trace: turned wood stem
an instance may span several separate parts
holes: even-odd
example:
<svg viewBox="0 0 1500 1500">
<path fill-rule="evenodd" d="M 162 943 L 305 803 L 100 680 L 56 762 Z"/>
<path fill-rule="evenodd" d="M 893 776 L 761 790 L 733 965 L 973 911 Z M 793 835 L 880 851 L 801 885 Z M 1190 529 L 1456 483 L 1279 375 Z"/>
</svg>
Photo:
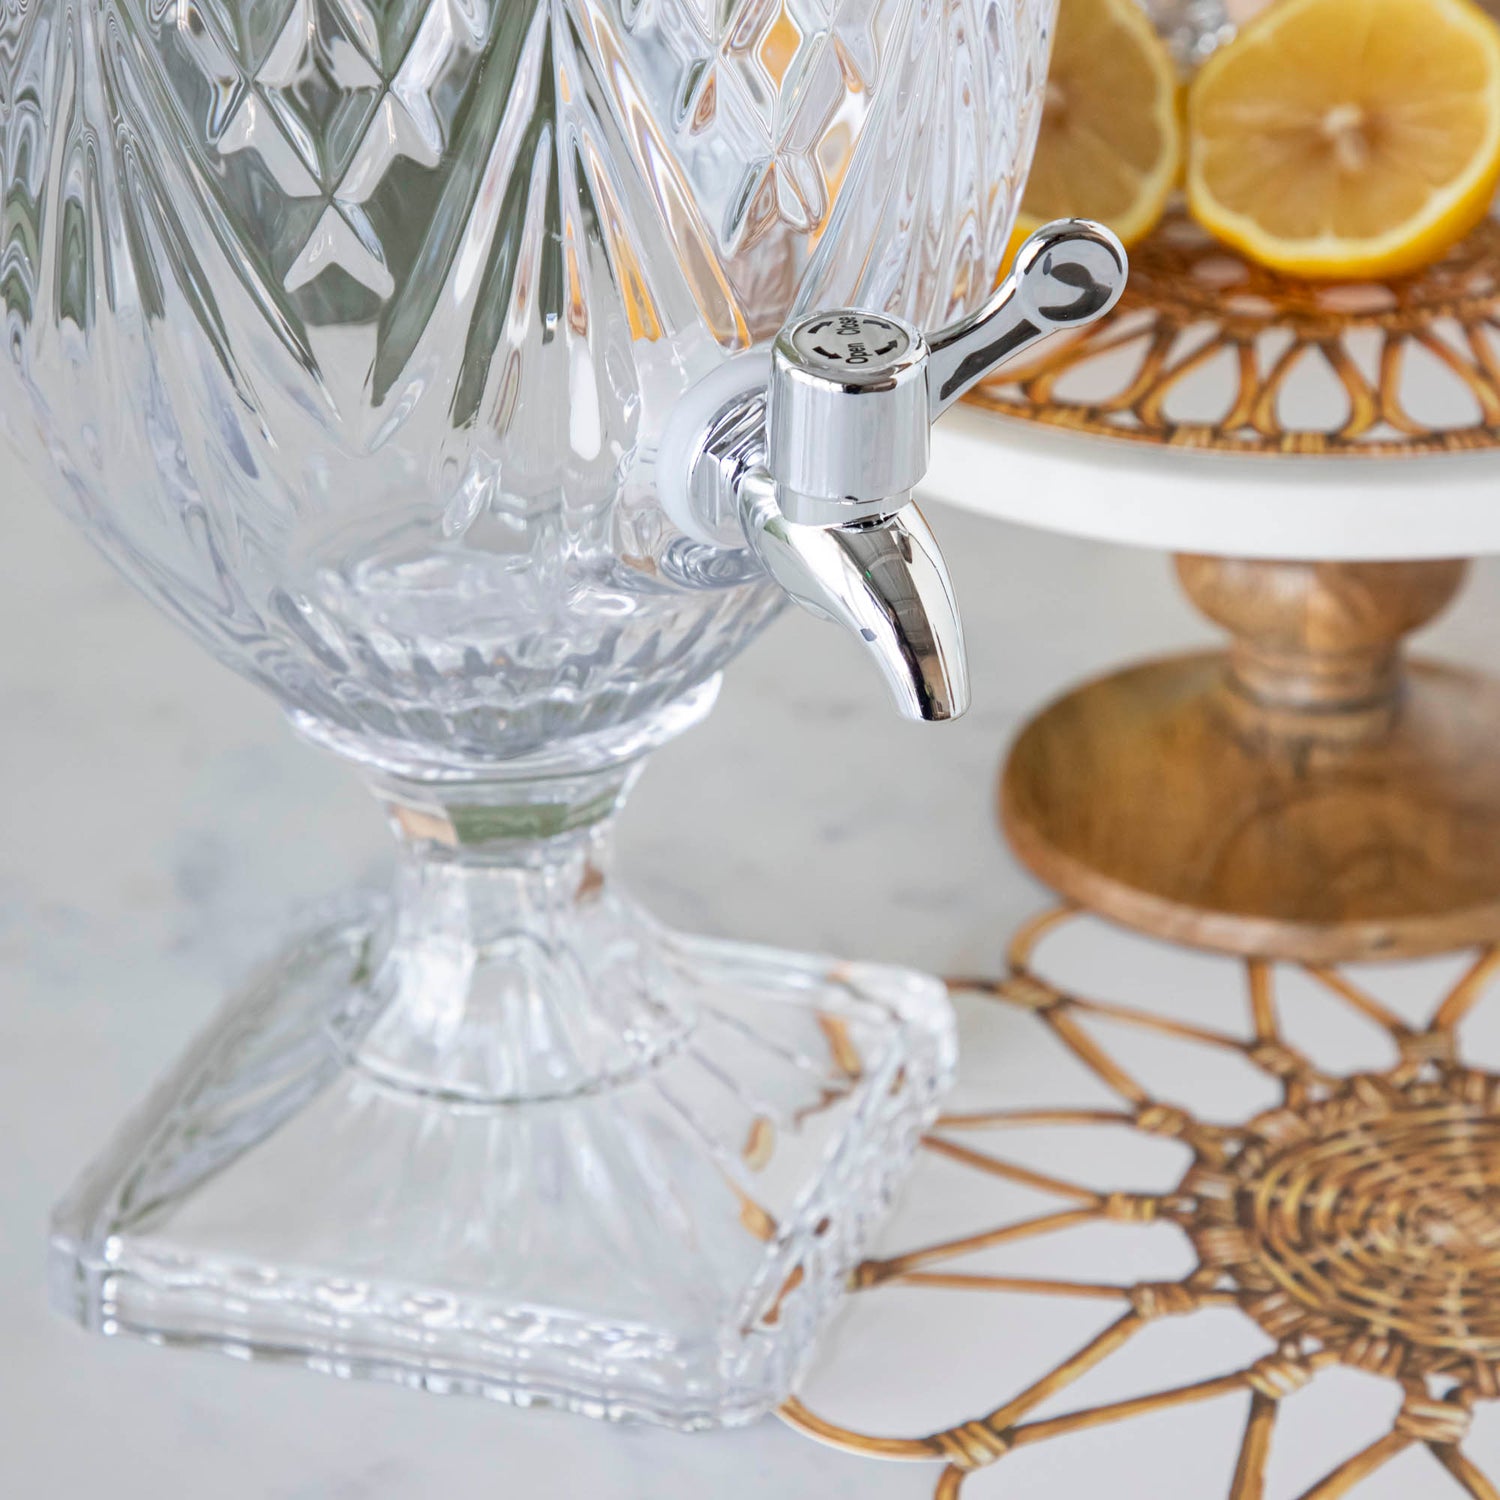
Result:
<svg viewBox="0 0 1500 1500">
<path fill-rule="evenodd" d="M 1178 578 L 1195 607 L 1231 633 L 1229 685 L 1239 699 L 1295 732 L 1362 736 L 1388 726 L 1400 693 L 1402 637 L 1434 619 L 1450 602 L 1463 584 L 1468 562 L 1461 559 L 1359 563 L 1248 560 L 1181 554 L 1176 560 Z"/>
</svg>

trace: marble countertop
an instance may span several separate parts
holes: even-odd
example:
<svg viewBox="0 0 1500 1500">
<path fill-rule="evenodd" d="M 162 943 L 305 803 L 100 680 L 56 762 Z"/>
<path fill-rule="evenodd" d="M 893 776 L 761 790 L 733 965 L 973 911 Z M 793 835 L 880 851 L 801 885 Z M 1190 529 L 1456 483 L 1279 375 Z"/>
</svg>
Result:
<svg viewBox="0 0 1500 1500">
<path fill-rule="evenodd" d="M 826 1451 L 771 1420 L 745 1432 L 687 1438 L 536 1413 L 85 1337 L 47 1311 L 43 1278 L 49 1205 L 237 980 L 309 902 L 381 873 L 388 851 L 378 814 L 349 775 L 292 740 L 271 702 L 218 667 L 138 597 L 10 471 L 7 476 L 0 587 L 0 1243 L 0 1492 L 18 1499 L 107 1495 L 116 1500 L 211 1496 L 216 1500 L 393 1500 L 441 1495 L 666 1500 L 775 1494 L 782 1500 L 924 1496 L 908 1469 Z M 975 709 L 962 724 L 936 731 L 897 722 L 853 646 L 807 618 L 786 618 L 735 665 L 712 720 L 659 755 L 623 820 L 622 871 L 664 919 L 695 930 L 949 971 L 994 971 L 1005 935 L 1046 900 L 1001 848 L 991 811 L 1001 748 L 1022 717 L 1065 684 L 1124 660 L 1208 638 L 1175 591 L 1161 555 L 1022 530 L 945 509 L 935 515 L 965 608 L 974 666 Z M 1492 658 L 1500 619 L 1500 569 L 1488 564 L 1428 643 L 1471 663 Z"/>
</svg>

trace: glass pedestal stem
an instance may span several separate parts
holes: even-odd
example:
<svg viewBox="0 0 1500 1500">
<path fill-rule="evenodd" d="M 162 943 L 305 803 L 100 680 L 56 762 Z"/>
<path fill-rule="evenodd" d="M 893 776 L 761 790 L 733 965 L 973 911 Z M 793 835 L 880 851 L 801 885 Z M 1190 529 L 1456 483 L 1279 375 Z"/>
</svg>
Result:
<svg viewBox="0 0 1500 1500">
<path fill-rule="evenodd" d="M 610 878 L 613 818 L 639 771 L 639 764 L 582 775 L 462 786 L 425 785 L 384 778 L 374 784 L 400 845 L 391 912 L 371 943 L 369 983 L 345 1021 L 359 1065 L 393 1086 L 470 1102 L 505 1103 L 570 1097 L 633 1076 L 682 1040 L 691 1019 L 669 1001 L 653 945 L 639 941 L 648 918 L 619 895 Z"/>
</svg>

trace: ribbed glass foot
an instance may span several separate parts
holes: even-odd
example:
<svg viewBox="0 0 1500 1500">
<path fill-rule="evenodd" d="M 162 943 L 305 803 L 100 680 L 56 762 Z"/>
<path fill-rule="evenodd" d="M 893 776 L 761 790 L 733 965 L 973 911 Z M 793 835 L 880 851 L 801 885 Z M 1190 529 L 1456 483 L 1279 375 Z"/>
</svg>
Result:
<svg viewBox="0 0 1500 1500">
<path fill-rule="evenodd" d="M 783 1397 L 931 1115 L 954 1061 L 948 1004 L 937 982 L 888 968 L 827 963 L 667 934 L 612 895 L 617 921 L 595 935 L 606 948 L 577 994 L 600 992 L 600 974 L 650 976 L 650 1008 L 610 1002 L 639 1042 L 618 1054 L 632 1064 L 573 1076 L 595 1037 L 586 1027 L 576 1048 L 554 1037 L 560 1087 L 542 1089 L 549 1015 L 540 992 L 532 992 L 529 1076 L 492 1048 L 490 1071 L 476 1065 L 487 1020 L 469 963 L 467 1002 L 446 1014 L 442 968 L 414 987 L 412 941 L 384 909 L 333 921 L 287 953 L 228 1007 L 57 1212 L 52 1250 L 53 1294 L 60 1309 L 94 1330 L 302 1364 L 322 1371 L 690 1428 L 752 1420 Z M 461 969 L 474 956 L 450 935 L 446 956 Z M 505 987 L 504 1025 L 515 1031 L 515 984 Z"/>
</svg>

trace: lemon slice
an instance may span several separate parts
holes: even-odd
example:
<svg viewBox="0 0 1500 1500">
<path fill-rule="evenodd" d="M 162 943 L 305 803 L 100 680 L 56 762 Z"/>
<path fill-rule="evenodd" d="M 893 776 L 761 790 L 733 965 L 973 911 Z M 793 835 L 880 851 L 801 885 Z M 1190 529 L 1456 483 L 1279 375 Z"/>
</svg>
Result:
<svg viewBox="0 0 1500 1500">
<path fill-rule="evenodd" d="M 1500 174 L 1500 29 L 1470 0 L 1279 0 L 1204 64 L 1189 93 L 1188 207 L 1206 229 L 1265 265 L 1304 277 L 1359 278 L 1399 274 L 1435 260 L 1485 215 Z"/>
<path fill-rule="evenodd" d="M 1061 0 L 1038 142 L 1017 223 L 1018 238 L 1055 218 L 1081 216 L 1104 221 L 1128 247 L 1156 225 L 1178 176 L 1181 152 L 1176 69 L 1171 57 L 1137 0 Z"/>
</svg>

